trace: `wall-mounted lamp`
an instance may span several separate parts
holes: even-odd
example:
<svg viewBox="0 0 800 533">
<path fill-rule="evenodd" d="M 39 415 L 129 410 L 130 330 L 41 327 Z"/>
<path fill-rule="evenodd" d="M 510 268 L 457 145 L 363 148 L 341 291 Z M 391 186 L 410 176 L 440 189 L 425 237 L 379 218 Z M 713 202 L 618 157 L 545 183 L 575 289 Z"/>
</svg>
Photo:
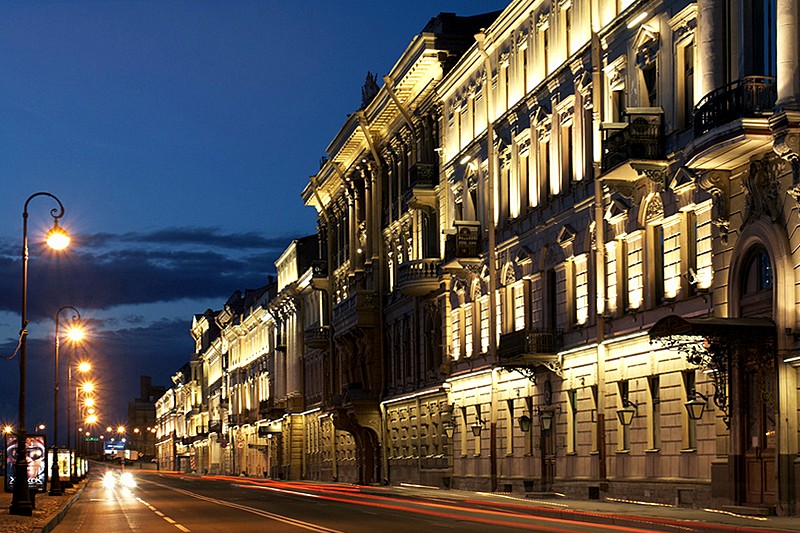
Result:
<svg viewBox="0 0 800 533">
<path fill-rule="evenodd" d="M 622 402 L 623 407 L 617 410 L 617 415 L 620 423 L 624 426 L 629 426 L 632 422 L 633 418 L 636 416 L 638 407 L 637 403 L 632 402 L 625 397 Z"/>
<path fill-rule="evenodd" d="M 455 429 L 455 425 L 450 421 L 446 421 L 448 422 L 444 422 L 442 426 L 444 434 L 448 439 L 452 439 L 454 435 Z"/>
<path fill-rule="evenodd" d="M 553 421 L 555 417 L 556 413 L 560 411 L 560 406 L 552 407 L 553 406 L 548 406 L 544 408 L 537 407 L 537 413 L 539 420 L 541 430 L 546 431 L 550 430 L 552 426 Z"/>
<path fill-rule="evenodd" d="M 685 403 L 685 405 L 688 415 L 691 420 L 700 420 L 707 404 L 708 397 L 692 389 L 689 396 L 690 400 Z"/>
<path fill-rule="evenodd" d="M 470 426 L 473 434 L 475 437 L 479 437 L 481 434 L 483 425 L 483 421 L 479 420 L 474 423 Z"/>
<path fill-rule="evenodd" d="M 480 405 L 475 405 L 474 407 L 476 415 L 476 421 L 470 425 L 472 432 L 475 437 L 479 437 L 481 435 L 482 429 L 484 422 L 482 418 L 481 407 Z M 466 412 L 463 413 L 466 415 Z"/>
<path fill-rule="evenodd" d="M 530 432 L 532 424 L 532 420 L 528 415 L 523 415 L 518 418 L 518 423 L 519 427 L 522 432 Z"/>
</svg>

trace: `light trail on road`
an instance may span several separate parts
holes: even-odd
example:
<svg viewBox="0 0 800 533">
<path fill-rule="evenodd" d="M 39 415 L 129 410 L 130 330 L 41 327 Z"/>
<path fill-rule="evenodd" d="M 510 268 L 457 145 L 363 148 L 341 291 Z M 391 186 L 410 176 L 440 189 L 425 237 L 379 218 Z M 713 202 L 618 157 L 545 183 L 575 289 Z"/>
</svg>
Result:
<svg viewBox="0 0 800 533">
<path fill-rule="evenodd" d="M 548 533 L 563 533 L 568 526 L 573 529 L 585 527 L 586 531 L 595 531 L 600 530 L 624 533 L 654 533 L 661 530 L 645 528 L 646 524 L 636 528 L 606 524 L 589 523 L 583 524 L 572 520 L 522 514 L 524 507 L 509 505 L 506 511 L 471 508 L 448 503 L 438 503 L 427 501 L 401 501 L 395 498 L 380 495 L 363 493 L 358 487 L 322 485 L 305 483 L 250 480 L 245 481 L 240 478 L 228 476 L 204 476 L 208 479 L 230 481 L 234 487 L 252 490 L 263 490 L 288 495 L 370 507 L 462 521 Z M 234 508 L 241 508 L 239 504 L 209 499 Z M 188 492 L 184 493 L 202 499 L 207 497 Z M 255 509 L 256 514 L 265 512 Z M 515 511 L 513 515 L 509 516 L 509 511 Z M 241 510 L 253 509 L 245 507 Z"/>
</svg>

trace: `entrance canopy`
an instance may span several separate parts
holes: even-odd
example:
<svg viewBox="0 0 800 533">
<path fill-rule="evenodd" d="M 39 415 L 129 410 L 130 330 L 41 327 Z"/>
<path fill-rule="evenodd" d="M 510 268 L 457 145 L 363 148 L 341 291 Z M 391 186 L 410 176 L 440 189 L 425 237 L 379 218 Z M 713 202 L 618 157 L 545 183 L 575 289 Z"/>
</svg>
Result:
<svg viewBox="0 0 800 533">
<path fill-rule="evenodd" d="M 769 318 L 724 318 L 710 317 L 686 318 L 676 315 L 669 315 L 656 322 L 648 331 L 651 341 L 667 337 L 678 336 L 707 338 L 730 337 L 742 337 L 754 341 L 760 337 L 775 337 L 775 323 Z"/>
<path fill-rule="evenodd" d="M 722 318 L 710 317 L 686 318 L 676 315 L 670 315 L 659 320 L 649 329 L 650 342 L 659 342 L 667 348 L 675 349 L 683 353 L 689 363 L 709 371 L 714 387 L 714 402 L 723 412 L 723 420 L 727 426 L 730 420 L 729 390 L 728 383 L 732 367 L 743 363 L 759 371 L 770 372 L 774 364 L 776 327 L 774 322 L 767 318 Z"/>
</svg>

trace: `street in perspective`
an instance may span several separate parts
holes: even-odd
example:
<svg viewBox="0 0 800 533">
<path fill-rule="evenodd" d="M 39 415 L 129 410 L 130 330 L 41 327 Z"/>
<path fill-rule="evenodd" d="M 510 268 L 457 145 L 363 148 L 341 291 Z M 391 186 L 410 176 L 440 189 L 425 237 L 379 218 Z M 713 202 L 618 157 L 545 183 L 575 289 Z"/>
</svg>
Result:
<svg viewBox="0 0 800 533">
<path fill-rule="evenodd" d="M 230 476 L 194 476 L 177 473 L 123 470 L 98 465 L 97 473 L 59 525 L 52 530 L 58 533 L 79 533 L 83 531 L 149 531 L 154 533 L 243 531 L 357 533 L 427 531 L 462 531 L 489 532 L 534 531 L 548 532 L 639 531 L 737 531 L 743 533 L 765 531 L 800 531 L 800 527 L 790 519 L 755 520 L 746 517 L 730 515 L 718 525 L 713 514 L 683 517 L 673 509 L 637 515 L 637 507 L 628 503 L 610 505 L 603 511 L 561 500 L 534 500 L 507 495 L 472 493 L 449 493 L 418 487 L 366 487 L 344 484 L 280 481 Z"/>
</svg>

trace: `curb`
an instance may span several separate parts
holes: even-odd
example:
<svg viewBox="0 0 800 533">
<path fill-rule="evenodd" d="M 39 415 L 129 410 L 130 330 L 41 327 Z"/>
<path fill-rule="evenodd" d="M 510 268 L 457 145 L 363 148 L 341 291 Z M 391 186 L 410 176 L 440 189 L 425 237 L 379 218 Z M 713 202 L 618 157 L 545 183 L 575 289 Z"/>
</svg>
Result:
<svg viewBox="0 0 800 533">
<path fill-rule="evenodd" d="M 51 516 L 43 526 L 34 529 L 32 533 L 48 533 L 54 529 L 63 519 L 63 518 L 72 506 L 82 494 L 88 484 L 88 480 L 85 484 L 84 482 L 76 493 L 62 508 Z"/>
</svg>

